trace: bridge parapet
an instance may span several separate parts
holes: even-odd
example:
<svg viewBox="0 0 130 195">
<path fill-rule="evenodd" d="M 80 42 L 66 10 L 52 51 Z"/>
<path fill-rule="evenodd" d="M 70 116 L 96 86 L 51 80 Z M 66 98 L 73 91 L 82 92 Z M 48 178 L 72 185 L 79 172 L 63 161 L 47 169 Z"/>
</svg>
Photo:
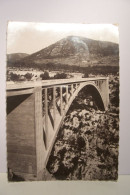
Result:
<svg viewBox="0 0 130 195">
<path fill-rule="evenodd" d="M 108 78 L 104 77 L 98 78 L 83 78 L 78 80 L 76 79 L 66 79 L 37 82 L 35 83 L 30 82 L 28 83 L 19 83 L 11 85 L 7 85 L 7 108 L 8 112 L 7 121 L 7 142 L 9 143 L 13 143 L 10 150 L 10 144 L 9 144 L 8 148 L 8 166 L 16 173 L 28 179 L 30 178 L 41 180 L 43 175 L 43 170 L 45 170 L 48 159 L 54 143 L 62 122 L 71 104 L 80 91 L 86 86 L 92 86 L 100 95 L 104 105 L 104 109 L 107 109 L 109 101 L 108 84 Z M 24 167 L 25 173 L 23 173 L 21 167 L 23 167 L 22 163 L 23 159 L 25 163 Z M 12 100 L 17 104 L 12 106 L 14 107 L 9 108 Z M 14 141 L 14 137 L 20 139 Z M 11 154 L 14 154 L 12 159 Z M 29 150 L 31 146 L 32 150 Z M 17 164 L 15 162 L 17 158 Z M 30 135 L 28 139 L 28 134 Z"/>
</svg>

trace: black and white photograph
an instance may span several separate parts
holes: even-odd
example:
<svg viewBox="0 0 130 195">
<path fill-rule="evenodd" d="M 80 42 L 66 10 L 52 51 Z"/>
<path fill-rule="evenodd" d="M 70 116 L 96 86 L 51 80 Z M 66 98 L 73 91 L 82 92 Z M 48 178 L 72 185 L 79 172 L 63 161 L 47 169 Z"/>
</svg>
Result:
<svg viewBox="0 0 130 195">
<path fill-rule="evenodd" d="M 12 182 L 27 181 L 43 181 L 68 180 L 72 181 L 76 180 L 103 181 L 117 181 L 118 177 L 119 136 L 119 90 L 120 84 L 119 55 L 119 24 L 95 24 L 61 23 L 50 23 L 16 22 L 8 22 L 7 31 L 6 87 L 6 125 L 7 159 L 8 181 Z"/>
</svg>

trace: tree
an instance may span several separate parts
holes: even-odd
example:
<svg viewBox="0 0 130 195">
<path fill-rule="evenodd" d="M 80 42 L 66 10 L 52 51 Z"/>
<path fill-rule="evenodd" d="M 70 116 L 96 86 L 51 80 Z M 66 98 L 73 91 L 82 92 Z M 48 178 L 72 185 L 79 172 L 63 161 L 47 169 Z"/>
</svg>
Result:
<svg viewBox="0 0 130 195">
<path fill-rule="evenodd" d="M 66 79 L 67 78 L 67 74 L 65 73 L 57 73 L 54 77 L 54 79 Z"/>
<path fill-rule="evenodd" d="M 19 75 L 15 74 L 16 73 L 11 72 L 10 76 L 10 80 L 13 81 L 19 81 Z"/>
<path fill-rule="evenodd" d="M 47 71 L 43 72 L 45 73 L 40 74 L 40 76 L 42 79 L 43 80 L 49 80 L 50 79 L 49 72 Z"/>
<path fill-rule="evenodd" d="M 32 73 L 27 73 L 26 72 L 25 77 L 27 80 L 31 80 L 32 76 Z"/>
<path fill-rule="evenodd" d="M 83 78 L 88 78 L 89 76 L 87 72 L 85 72 L 83 76 Z"/>
</svg>

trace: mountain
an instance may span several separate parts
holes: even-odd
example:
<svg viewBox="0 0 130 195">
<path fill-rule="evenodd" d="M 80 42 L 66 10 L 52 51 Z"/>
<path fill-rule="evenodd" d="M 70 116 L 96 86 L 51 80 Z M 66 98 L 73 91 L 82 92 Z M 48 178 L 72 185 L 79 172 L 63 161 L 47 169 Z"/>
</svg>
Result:
<svg viewBox="0 0 130 195">
<path fill-rule="evenodd" d="M 7 62 L 13 63 L 14 62 L 21 60 L 23 58 L 28 56 L 30 54 L 22 53 L 13 53 L 11 54 L 7 54 Z"/>
<path fill-rule="evenodd" d="M 118 66 L 119 64 L 119 45 L 115 43 L 102 41 L 99 41 L 86 38 L 77 36 L 69 36 L 65 38 L 41 50 L 20 60 L 18 65 L 22 66 L 22 65 L 31 67 L 32 64 L 43 66 L 46 64 L 57 65 L 55 64 L 65 65 L 86 67 L 89 66 Z"/>
</svg>

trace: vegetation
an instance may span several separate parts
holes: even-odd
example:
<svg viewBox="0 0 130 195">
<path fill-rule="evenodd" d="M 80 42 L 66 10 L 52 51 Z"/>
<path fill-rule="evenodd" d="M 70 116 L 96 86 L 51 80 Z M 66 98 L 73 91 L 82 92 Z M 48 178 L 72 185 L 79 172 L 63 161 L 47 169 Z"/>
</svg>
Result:
<svg viewBox="0 0 130 195">
<path fill-rule="evenodd" d="M 103 64 L 99 61 L 98 60 L 96 64 L 91 65 L 91 61 L 90 60 L 90 64 L 87 64 L 83 66 L 76 65 L 72 65 L 57 63 L 50 62 L 48 63 L 43 63 L 39 64 L 31 60 L 27 63 L 23 61 L 21 62 L 22 61 L 11 63 L 13 62 L 8 62 L 8 67 L 26 68 L 31 68 L 29 67 L 36 69 L 42 70 L 44 72 L 45 70 L 52 71 L 59 71 L 64 72 L 62 71 L 69 72 L 79 72 L 89 74 L 101 74 L 105 75 L 110 74 L 116 74 L 116 72 L 119 72 L 119 68 L 118 63 L 113 62 L 113 65 L 110 65 L 106 63 Z"/>
<path fill-rule="evenodd" d="M 15 74 L 11 72 L 10 76 L 10 80 L 13 81 L 19 81 L 19 75 Z"/>
<path fill-rule="evenodd" d="M 17 74 L 12 72 L 11 73 L 7 72 L 7 81 L 15 81 L 13 82 L 20 81 L 30 81 L 32 79 L 33 75 L 32 73 L 27 73 L 24 75 Z"/>
<path fill-rule="evenodd" d="M 42 79 L 43 80 L 49 80 L 50 78 L 49 73 L 50 72 L 46 71 L 45 72 L 40 75 L 40 76 Z"/>
<path fill-rule="evenodd" d="M 56 73 L 58 74 L 54 75 L 54 79 L 66 79 L 67 78 L 67 74 L 65 73 Z"/>
<path fill-rule="evenodd" d="M 83 78 L 88 78 L 89 76 L 90 75 L 86 72 L 85 71 Z"/>
<path fill-rule="evenodd" d="M 64 79 L 69 78 L 68 75 L 75 72 L 84 74 L 83 78 L 88 78 L 90 74 L 95 75 L 102 75 L 106 76 L 111 74 L 116 75 L 119 71 L 119 67 L 115 66 L 94 66 L 84 67 L 72 66 L 57 64 L 55 66 L 51 64 L 46 64 L 44 67 L 44 65 L 41 67 L 35 70 L 41 70 L 45 73 L 40 74 L 40 78 L 43 80 L 56 79 Z M 32 73 L 28 73 L 25 75 L 18 75 L 15 73 L 7 71 L 7 81 L 11 80 L 12 81 L 23 81 L 28 80 L 28 81 L 32 79 L 33 75 Z M 53 77 L 52 78 L 49 74 L 50 69 L 52 71 L 58 71 L 58 73 Z"/>
<path fill-rule="evenodd" d="M 32 73 L 26 73 L 24 76 L 28 81 L 31 80 L 32 76 L 33 76 Z"/>
</svg>

